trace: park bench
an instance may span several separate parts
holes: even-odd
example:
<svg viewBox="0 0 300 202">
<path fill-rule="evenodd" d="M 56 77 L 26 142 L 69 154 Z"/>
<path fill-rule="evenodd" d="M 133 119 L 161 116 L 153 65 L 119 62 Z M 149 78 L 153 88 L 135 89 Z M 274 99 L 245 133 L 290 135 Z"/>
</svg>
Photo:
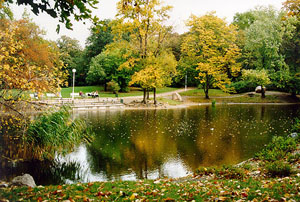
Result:
<svg viewBox="0 0 300 202">
<path fill-rule="evenodd" d="M 29 94 L 30 98 L 33 99 L 38 99 L 38 97 L 33 94 Z"/>
<path fill-rule="evenodd" d="M 53 93 L 46 93 L 46 96 L 50 98 L 53 97 L 57 97 L 57 95 Z"/>
<path fill-rule="evenodd" d="M 74 97 L 80 97 L 79 93 L 74 93 Z M 73 97 L 73 93 L 70 93 L 70 97 Z"/>
</svg>

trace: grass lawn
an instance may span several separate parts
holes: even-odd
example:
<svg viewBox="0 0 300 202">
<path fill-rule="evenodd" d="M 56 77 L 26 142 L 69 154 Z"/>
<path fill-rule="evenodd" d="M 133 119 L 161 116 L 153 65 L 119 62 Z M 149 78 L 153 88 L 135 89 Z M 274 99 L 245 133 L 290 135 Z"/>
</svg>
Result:
<svg viewBox="0 0 300 202">
<path fill-rule="evenodd" d="M 179 105 L 183 103 L 183 102 L 178 101 L 170 99 L 159 97 L 158 96 L 157 101 L 160 103 L 165 103 L 171 105 Z"/>
<path fill-rule="evenodd" d="M 185 92 L 181 92 L 180 95 L 183 96 L 201 96 L 205 97 L 205 94 L 203 89 L 193 89 L 195 90 L 190 90 Z M 209 92 L 209 96 L 217 97 L 230 96 L 230 94 L 228 93 L 223 92 L 222 90 L 216 89 L 210 89 Z"/>
<path fill-rule="evenodd" d="M 75 87 L 74 91 L 75 93 L 79 93 L 81 90 L 85 95 L 85 93 L 89 93 L 94 91 L 98 91 L 100 97 L 116 97 L 114 96 L 116 95 L 111 92 L 104 92 L 104 87 L 102 86 L 78 86 L 80 87 Z M 118 96 L 120 97 L 139 96 L 143 95 L 143 92 L 141 88 L 132 87 L 130 92 L 126 93 L 119 93 Z M 70 93 L 72 93 L 72 87 L 68 87 L 70 88 L 62 88 L 62 89 L 61 93 L 63 98 L 70 98 Z M 178 89 L 179 88 L 165 87 L 163 88 L 157 89 L 157 93 L 159 93 L 170 92 Z"/>
<path fill-rule="evenodd" d="M 291 97 L 292 96 L 284 96 L 270 95 L 266 95 L 266 96 L 263 100 L 260 95 L 261 94 L 256 94 L 252 97 L 248 96 L 249 95 L 244 95 L 239 97 L 223 98 L 222 97 L 218 98 L 206 99 L 203 97 L 192 97 L 187 100 L 198 103 L 211 103 L 214 99 L 216 102 L 217 103 L 251 103 L 295 103 L 299 102 L 299 100 Z"/>
</svg>

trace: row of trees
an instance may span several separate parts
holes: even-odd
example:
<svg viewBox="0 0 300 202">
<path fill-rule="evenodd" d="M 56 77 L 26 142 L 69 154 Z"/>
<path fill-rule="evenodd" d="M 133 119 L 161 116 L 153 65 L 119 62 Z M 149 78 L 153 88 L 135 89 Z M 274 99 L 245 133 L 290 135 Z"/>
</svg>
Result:
<svg viewBox="0 0 300 202">
<path fill-rule="evenodd" d="M 20 89 L 24 91 L 30 89 L 36 92 L 53 91 L 64 85 L 63 80 L 66 76 L 71 74 L 73 68 L 77 69 L 76 80 L 77 85 L 102 84 L 106 87 L 108 83 L 121 91 L 128 91 L 130 85 L 136 85 L 144 88 L 144 102 L 146 102 L 146 93 L 153 89 L 155 95 L 156 88 L 171 85 L 183 86 L 184 78 L 188 74 L 188 85 L 196 86 L 201 84 L 208 99 L 210 88 L 219 88 L 223 90 L 240 92 L 246 89 L 252 84 L 265 86 L 271 84 L 271 88 L 277 88 L 297 94 L 300 88 L 299 77 L 299 33 L 300 29 L 299 8 L 299 0 L 287 0 L 284 4 L 284 10 L 278 11 L 271 7 L 259 7 L 244 13 L 237 13 L 232 24 L 228 25 L 225 20 L 217 17 L 214 12 L 201 16 L 191 16 L 187 23 L 189 31 L 181 35 L 172 32 L 172 27 L 166 25 L 165 21 L 169 18 L 168 13 L 171 7 L 162 5 L 159 0 L 119 0 L 117 8 L 117 15 L 115 20 L 105 20 L 95 26 L 91 27 L 91 33 L 87 40 L 85 49 L 81 48 L 77 40 L 63 36 L 55 43 L 44 40 L 42 36 L 42 31 L 26 17 L 20 21 L 14 21 L 8 7 L 2 4 L 0 9 L 1 23 L 1 70 L 1 81 L 2 89 Z M 18 60 L 28 61 L 29 66 L 19 63 Z M 9 94 L 1 91 L 2 97 Z M 23 71 L 18 73 L 12 73 L 15 71 Z M 18 81 L 24 84 L 16 84 Z M 19 29 L 22 23 L 23 28 Z"/>
<path fill-rule="evenodd" d="M 166 26 L 165 21 L 169 18 L 168 13 L 170 6 L 162 6 L 159 0 L 137 0 L 133 1 L 121 0 L 118 4 L 118 13 L 115 20 L 104 20 L 98 25 L 91 28 L 91 34 L 87 40 L 85 50 L 80 49 L 77 41 L 65 36 L 58 40 L 58 46 L 64 55 L 63 60 L 68 65 L 68 69 L 76 68 L 79 73 L 75 79 L 78 85 L 97 84 L 105 85 L 109 82 L 119 86 L 121 91 L 128 91 L 128 85 L 137 85 L 143 88 L 145 93 L 151 89 L 155 89 L 167 85 L 183 86 L 185 75 L 188 75 L 188 85 L 197 86 L 201 84 L 208 99 L 209 88 L 219 88 L 223 90 L 241 92 L 249 90 L 256 85 L 267 86 L 286 91 L 296 95 L 300 88 L 298 71 L 299 67 L 299 8 L 300 2 L 296 0 L 287 0 L 284 4 L 284 9 L 278 11 L 271 7 L 259 7 L 244 13 L 237 13 L 232 24 L 228 25 L 226 21 L 217 17 L 213 11 L 203 16 L 191 16 L 187 23 L 189 31 L 181 35 L 172 32 L 172 27 Z M 146 95 L 143 100 L 146 102 Z"/>
</svg>

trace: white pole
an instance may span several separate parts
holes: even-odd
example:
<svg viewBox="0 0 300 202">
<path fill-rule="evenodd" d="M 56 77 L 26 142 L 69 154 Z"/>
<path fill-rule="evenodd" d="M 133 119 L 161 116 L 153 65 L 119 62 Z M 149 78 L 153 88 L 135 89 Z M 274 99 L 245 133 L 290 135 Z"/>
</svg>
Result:
<svg viewBox="0 0 300 202">
<path fill-rule="evenodd" d="M 72 100 L 74 100 L 74 94 L 75 80 L 75 75 L 76 69 L 72 69 L 73 75 L 73 85 L 72 96 Z"/>
<path fill-rule="evenodd" d="M 187 74 L 186 72 L 185 79 L 185 91 L 187 91 Z"/>
</svg>

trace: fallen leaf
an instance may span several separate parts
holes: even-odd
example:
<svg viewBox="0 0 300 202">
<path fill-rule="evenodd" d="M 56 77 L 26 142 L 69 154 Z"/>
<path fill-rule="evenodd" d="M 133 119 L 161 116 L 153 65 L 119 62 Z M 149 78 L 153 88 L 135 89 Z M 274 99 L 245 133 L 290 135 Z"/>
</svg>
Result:
<svg viewBox="0 0 300 202">
<path fill-rule="evenodd" d="M 134 200 L 138 195 L 137 193 L 133 193 L 130 198 L 130 200 Z"/>
</svg>

